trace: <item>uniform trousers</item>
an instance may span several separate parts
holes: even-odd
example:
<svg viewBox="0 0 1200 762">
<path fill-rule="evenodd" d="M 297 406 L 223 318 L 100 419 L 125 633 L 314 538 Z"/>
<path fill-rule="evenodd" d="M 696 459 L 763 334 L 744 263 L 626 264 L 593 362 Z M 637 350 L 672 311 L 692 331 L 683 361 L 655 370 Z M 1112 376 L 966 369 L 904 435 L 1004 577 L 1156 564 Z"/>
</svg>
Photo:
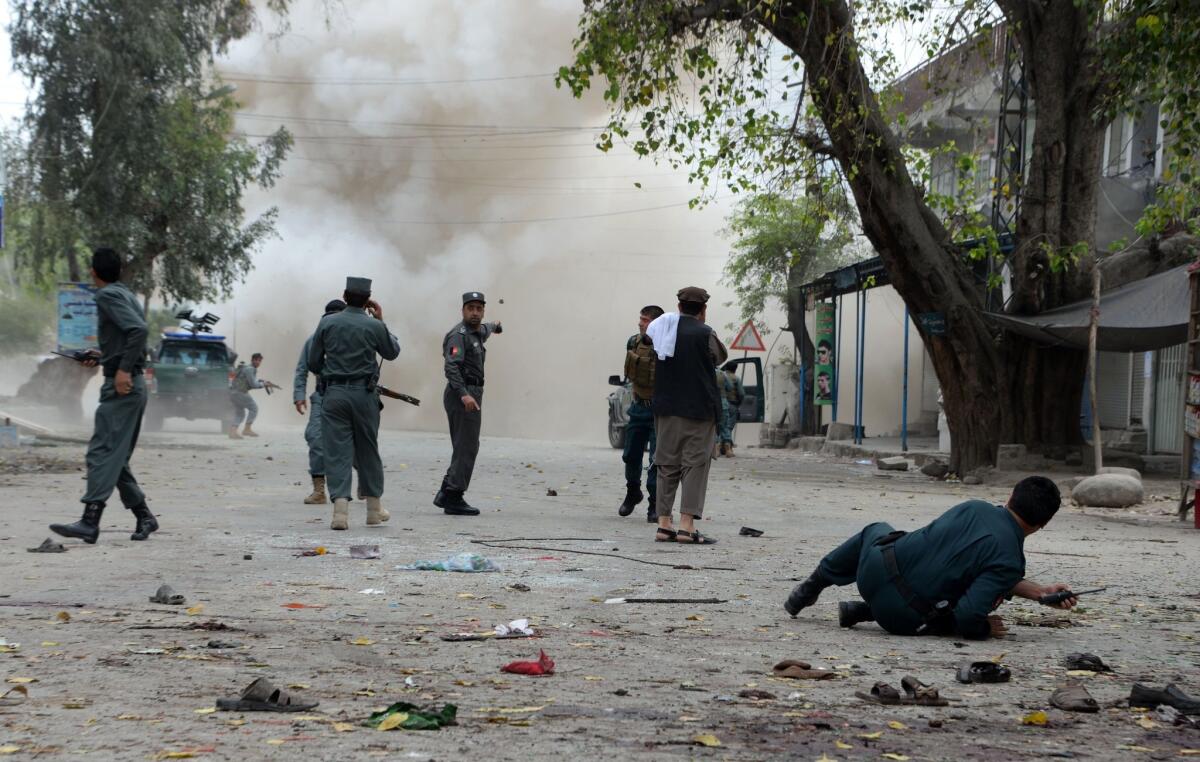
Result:
<svg viewBox="0 0 1200 762">
<path fill-rule="evenodd" d="M 319 392 L 315 392 L 309 398 L 310 408 L 308 421 L 306 425 L 304 435 L 308 447 L 309 459 L 309 471 L 311 476 L 325 476 L 324 448 L 322 426 L 323 409 L 322 404 L 322 396 Z"/>
<path fill-rule="evenodd" d="M 479 410 L 467 411 L 463 404 L 461 396 L 448 384 L 444 393 L 444 407 L 447 415 L 452 446 L 452 456 L 450 465 L 444 478 L 444 488 L 456 492 L 465 493 L 469 488 L 480 444 L 480 438 L 482 415 L 483 387 L 467 385 L 467 390 L 480 406 Z"/>
<path fill-rule="evenodd" d="M 231 400 L 233 407 L 233 421 L 232 425 L 236 427 L 241 424 L 244 416 L 246 426 L 252 425 L 256 419 L 258 412 L 258 407 L 255 401 L 248 392 L 243 392 L 233 391 L 231 394 Z"/>
<path fill-rule="evenodd" d="M 99 405 L 95 413 L 93 434 L 89 442 L 86 456 L 87 474 L 87 488 L 81 502 L 105 504 L 116 488 L 125 507 L 130 508 L 143 504 L 146 498 L 129 467 L 129 462 L 137 442 L 147 399 L 145 384 L 141 374 L 133 377 L 133 388 L 127 395 L 117 395 L 113 378 L 106 377 L 101 388 Z"/>
<path fill-rule="evenodd" d="M 712 420 L 698 420 L 675 416 L 655 416 L 657 443 L 655 458 L 658 474 L 658 499 L 656 505 L 658 516 L 669 518 L 672 514 L 676 493 L 680 492 L 680 512 L 697 518 L 702 517 L 716 433 L 716 423 Z"/>
<path fill-rule="evenodd" d="M 868 604 L 877 623 L 889 633 L 901 635 L 912 635 L 924 624 L 923 619 L 897 591 L 885 566 L 879 541 L 894 530 L 888 523 L 880 522 L 868 525 L 822 559 L 818 568 L 821 574 L 835 585 L 841 586 L 856 583 L 861 597 Z"/>
<path fill-rule="evenodd" d="M 657 472 L 655 459 L 657 439 L 653 414 L 648 404 L 635 400 L 628 409 L 628 423 L 625 430 L 625 444 L 622 458 L 625 465 L 625 475 L 627 486 L 633 488 L 640 487 L 643 467 L 643 458 L 645 451 L 649 449 L 649 466 L 646 482 L 647 491 L 652 498 L 656 495 Z"/>
<path fill-rule="evenodd" d="M 330 384 L 322 396 L 321 431 L 327 489 L 330 499 L 350 499 L 352 494 L 353 469 L 357 468 L 359 476 L 359 495 L 363 497 L 382 497 L 384 489 L 384 471 L 378 447 L 378 431 L 380 420 L 380 403 L 378 395 L 364 385 L 352 385 Z"/>
<path fill-rule="evenodd" d="M 736 405 L 727 399 L 722 399 L 722 415 L 719 430 L 719 442 L 733 445 L 733 434 L 738 418 L 738 409 Z"/>
</svg>

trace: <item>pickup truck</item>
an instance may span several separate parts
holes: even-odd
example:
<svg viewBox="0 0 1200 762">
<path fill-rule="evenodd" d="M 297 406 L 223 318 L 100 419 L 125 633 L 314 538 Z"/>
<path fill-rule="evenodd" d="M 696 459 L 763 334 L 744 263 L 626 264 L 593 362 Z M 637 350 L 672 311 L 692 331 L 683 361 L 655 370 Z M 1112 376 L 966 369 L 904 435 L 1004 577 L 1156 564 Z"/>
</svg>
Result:
<svg viewBox="0 0 1200 762">
<path fill-rule="evenodd" d="M 153 349 L 145 373 L 149 396 L 143 425 L 149 431 L 161 431 L 165 418 L 180 417 L 188 420 L 213 419 L 219 421 L 219 430 L 224 432 L 232 415 L 230 387 L 235 368 L 236 355 L 226 343 L 224 336 L 182 330 L 164 331 L 159 344 Z"/>
</svg>

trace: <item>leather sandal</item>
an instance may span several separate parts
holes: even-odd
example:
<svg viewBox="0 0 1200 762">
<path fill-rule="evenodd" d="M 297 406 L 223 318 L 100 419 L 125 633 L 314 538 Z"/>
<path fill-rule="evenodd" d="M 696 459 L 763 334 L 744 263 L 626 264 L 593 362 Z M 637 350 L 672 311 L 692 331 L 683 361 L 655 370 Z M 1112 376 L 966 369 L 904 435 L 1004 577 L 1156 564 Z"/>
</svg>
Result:
<svg viewBox="0 0 1200 762">
<path fill-rule="evenodd" d="M 905 676 L 901 682 L 902 687 L 907 695 L 901 703 L 924 706 L 949 706 L 949 701 L 941 698 L 937 688 L 925 684 L 913 676 Z"/>
<path fill-rule="evenodd" d="M 705 545 L 713 545 L 717 544 L 717 540 L 701 534 L 699 530 L 689 532 L 685 530 L 677 530 L 677 535 L 676 542 L 682 544 Z M 689 539 L 679 539 L 685 537 Z"/>
<path fill-rule="evenodd" d="M 662 528 L 658 528 L 656 531 L 655 542 L 677 542 L 677 531 Z"/>
<path fill-rule="evenodd" d="M 865 701 L 882 705 L 897 705 L 902 703 L 899 692 L 892 686 L 886 683 L 878 682 L 871 688 L 870 693 L 859 691 L 855 692 L 855 696 Z"/>
<path fill-rule="evenodd" d="M 958 670 L 956 678 L 961 683 L 1001 683 L 1008 682 L 1011 677 L 1011 671 L 1006 667 L 990 661 L 976 661 L 962 664 Z"/>
<path fill-rule="evenodd" d="M 1052 706 L 1065 711 L 1095 713 L 1099 711 L 1098 702 L 1090 694 L 1083 685 L 1073 683 L 1058 688 L 1052 695 L 1050 701 Z"/>
<path fill-rule="evenodd" d="M 266 677 L 259 677 L 245 688 L 237 699 L 217 699 L 216 708 L 223 711 L 245 712 L 250 711 L 293 712 L 310 710 L 318 706 L 320 702 L 303 702 L 293 698 L 287 691 L 275 687 Z"/>
</svg>

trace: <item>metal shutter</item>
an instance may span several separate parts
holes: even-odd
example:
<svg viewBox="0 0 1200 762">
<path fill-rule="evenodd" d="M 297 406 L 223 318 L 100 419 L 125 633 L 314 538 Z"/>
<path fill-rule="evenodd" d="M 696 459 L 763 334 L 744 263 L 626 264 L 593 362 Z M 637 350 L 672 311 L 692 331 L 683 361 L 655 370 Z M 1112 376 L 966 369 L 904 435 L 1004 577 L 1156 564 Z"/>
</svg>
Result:
<svg viewBox="0 0 1200 762">
<path fill-rule="evenodd" d="M 1131 358 L 1130 353 L 1097 352 L 1097 400 L 1098 416 L 1102 428 L 1124 429 L 1128 427 L 1130 422 Z"/>
</svg>

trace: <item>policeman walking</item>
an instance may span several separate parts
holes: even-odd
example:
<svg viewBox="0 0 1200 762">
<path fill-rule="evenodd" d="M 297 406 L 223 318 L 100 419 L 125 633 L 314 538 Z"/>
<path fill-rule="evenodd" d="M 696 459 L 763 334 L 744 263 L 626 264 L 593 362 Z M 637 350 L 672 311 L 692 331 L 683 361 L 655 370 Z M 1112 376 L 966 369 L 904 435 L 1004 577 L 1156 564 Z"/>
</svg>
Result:
<svg viewBox="0 0 1200 762">
<path fill-rule="evenodd" d="M 359 492 L 367 503 L 367 525 L 376 525 L 391 518 L 380 502 L 384 487 L 384 472 L 378 449 L 378 433 L 381 405 L 375 390 L 378 368 L 377 355 L 385 360 L 394 360 L 400 352 L 399 340 L 387 330 L 380 305 L 370 299 L 372 282 L 367 278 L 348 277 L 344 296 L 345 310 L 323 317 L 312 337 L 308 355 L 308 369 L 319 376 L 323 388 L 321 428 L 327 486 L 334 505 L 331 529 L 344 530 L 348 528 L 353 466 L 357 466 L 359 474 Z"/>
<path fill-rule="evenodd" d="M 639 331 L 627 340 L 624 375 L 632 385 L 632 400 L 627 412 L 628 421 L 625 431 L 625 444 L 622 457 L 624 463 L 627 493 L 618 510 L 620 517 L 629 516 L 642 498 L 641 486 L 643 455 L 649 449 L 649 467 L 646 478 L 646 485 L 649 498 L 647 516 L 647 521 L 654 524 L 657 520 L 656 503 L 657 470 L 655 463 L 656 438 L 651 403 L 653 397 L 656 356 L 651 342 L 645 333 L 647 326 L 665 312 L 658 305 L 649 305 L 640 310 L 638 325 Z"/>
<path fill-rule="evenodd" d="M 259 437 L 252 427 L 258 413 L 258 406 L 249 393 L 253 389 L 266 389 L 269 394 L 271 389 L 280 388 L 275 383 L 257 379 L 257 370 L 261 365 L 263 358 L 262 353 L 254 353 L 251 358 L 251 364 L 247 365 L 243 363 L 239 365 L 231 382 L 231 399 L 234 416 L 228 436 L 233 439 L 239 439 L 243 437 Z M 243 431 L 239 435 L 238 427 L 244 416 L 245 424 Z"/>
<path fill-rule="evenodd" d="M 319 382 L 306 402 L 307 380 L 309 374 L 308 355 L 312 342 L 311 336 L 305 341 L 296 366 L 294 378 L 294 404 L 298 413 L 304 415 L 310 401 L 311 411 L 305 430 L 305 437 L 309 452 L 310 475 L 312 479 L 313 491 L 303 502 L 307 505 L 323 504 L 327 502 L 321 421 L 322 417 L 322 395 Z M 325 306 L 324 316 L 338 313 L 345 309 L 346 305 L 342 300 L 334 299 Z"/>
<path fill-rule="evenodd" d="M 98 317 L 99 353 L 92 352 L 84 363 L 87 367 L 102 366 L 104 378 L 92 436 L 86 453 L 87 487 L 82 500 L 85 506 L 82 518 L 73 524 L 51 524 L 50 529 L 61 536 L 77 538 L 94 545 L 98 537 L 100 520 L 107 501 L 115 487 L 124 506 L 134 514 L 136 525 L 130 540 L 144 540 L 160 527 L 146 504 L 144 495 L 128 465 L 137 441 L 147 400 L 143 371 L 145 365 L 147 328 L 142 308 L 134 294 L 119 281 L 122 267 L 121 257 L 111 248 L 97 248 L 92 256 L 92 276 L 98 290 L 95 295 Z"/>
<path fill-rule="evenodd" d="M 465 502 L 464 495 L 469 487 L 479 445 L 486 350 L 484 345 L 491 335 L 502 333 L 501 323 L 483 323 L 486 302 L 483 293 L 469 292 L 463 295 L 462 321 L 447 333 L 443 342 L 444 371 L 448 382 L 444 395 L 444 406 L 447 414 L 453 449 L 451 463 L 433 503 L 449 515 L 478 515 L 480 511 Z"/>
</svg>

